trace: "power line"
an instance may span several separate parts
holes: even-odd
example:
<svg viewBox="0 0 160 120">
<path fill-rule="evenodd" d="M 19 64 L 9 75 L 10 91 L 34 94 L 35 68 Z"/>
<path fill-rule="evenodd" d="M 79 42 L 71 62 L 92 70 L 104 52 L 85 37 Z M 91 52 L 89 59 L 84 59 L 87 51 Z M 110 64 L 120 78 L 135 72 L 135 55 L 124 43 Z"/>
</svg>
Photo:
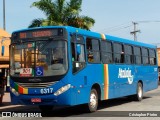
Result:
<svg viewBox="0 0 160 120">
<path fill-rule="evenodd" d="M 124 29 L 126 29 L 134 25 L 126 25 L 128 26 L 124 26 L 111 29 L 106 29 L 102 31 L 105 33 L 106 33 L 118 31 Z"/>
<path fill-rule="evenodd" d="M 145 21 L 140 21 L 132 22 L 131 26 L 130 24 L 126 25 L 128 24 L 122 24 L 115 26 L 107 28 L 101 30 L 97 30 L 104 33 L 108 33 L 117 31 L 128 28 L 132 26 L 134 26 L 134 30 L 129 33 L 133 35 L 134 35 L 134 40 L 137 41 L 137 33 L 141 31 L 139 30 L 137 30 L 137 25 L 141 23 L 160 23 L 160 20 L 143 20 Z"/>
<path fill-rule="evenodd" d="M 137 21 L 137 23 L 149 23 L 154 22 L 152 23 L 159 22 L 160 22 L 160 20 L 156 20 L 154 21 Z"/>
<path fill-rule="evenodd" d="M 122 30 L 120 29 L 125 29 L 131 27 L 133 25 L 130 25 L 126 26 L 119 28 L 111 30 L 112 32 Z"/>
<path fill-rule="evenodd" d="M 112 27 L 106 28 L 99 30 L 96 31 L 104 31 L 102 32 L 106 31 L 105 32 L 117 31 L 118 30 L 127 28 L 131 26 L 130 24 L 129 26 L 127 22 L 127 24 L 125 23 L 118 25 Z"/>
</svg>

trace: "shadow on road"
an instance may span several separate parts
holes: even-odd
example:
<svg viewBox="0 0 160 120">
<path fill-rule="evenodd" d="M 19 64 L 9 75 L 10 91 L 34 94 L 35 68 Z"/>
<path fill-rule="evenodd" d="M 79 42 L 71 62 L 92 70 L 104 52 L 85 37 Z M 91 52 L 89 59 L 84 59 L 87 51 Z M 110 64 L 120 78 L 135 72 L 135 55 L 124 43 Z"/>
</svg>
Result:
<svg viewBox="0 0 160 120">
<path fill-rule="evenodd" d="M 82 105 L 77 105 L 79 106 L 67 107 L 57 107 L 51 111 L 46 113 L 43 112 L 41 113 L 43 117 L 66 117 L 73 116 L 71 117 L 75 116 L 77 117 L 80 116 L 92 116 L 96 113 L 92 113 L 90 114 L 86 113 L 85 107 Z M 126 97 L 122 97 L 124 98 L 115 99 L 104 101 L 99 102 L 99 106 L 98 110 L 100 110 L 111 107 L 115 106 L 119 106 L 119 105 L 127 103 L 134 102 L 133 99 L 130 99 Z M 19 113 L 17 112 L 23 113 L 28 112 L 35 113 L 39 113 L 41 112 L 37 106 L 17 106 L 13 108 L 8 108 L 0 109 L 0 112 L 15 112 Z M 149 97 L 144 97 L 144 99 L 147 99 L 151 97 Z"/>
<path fill-rule="evenodd" d="M 102 101 L 100 102 L 98 110 L 99 110 L 111 107 L 115 106 L 119 106 L 120 105 L 132 102 L 137 102 L 139 101 L 135 101 L 133 97 L 121 97 L 123 98 L 112 99 L 104 101 Z M 148 99 L 151 97 L 148 97 L 144 96 L 143 99 Z"/>
<path fill-rule="evenodd" d="M 10 106 L 12 104 L 9 102 L 2 102 L 4 103 L 0 104 L 0 108 L 6 106 Z"/>
</svg>

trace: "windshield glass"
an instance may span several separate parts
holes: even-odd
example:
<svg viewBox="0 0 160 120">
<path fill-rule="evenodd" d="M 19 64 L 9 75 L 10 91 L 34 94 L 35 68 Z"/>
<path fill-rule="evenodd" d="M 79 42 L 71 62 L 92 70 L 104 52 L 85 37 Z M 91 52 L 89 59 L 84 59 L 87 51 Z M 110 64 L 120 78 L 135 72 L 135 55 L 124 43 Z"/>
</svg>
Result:
<svg viewBox="0 0 160 120">
<path fill-rule="evenodd" d="M 21 77 L 32 77 L 37 76 L 35 77 L 42 76 L 49 76 L 62 75 L 66 73 L 68 68 L 67 55 L 67 43 L 64 41 L 57 41 L 49 40 L 47 41 L 40 41 L 23 43 L 15 45 L 11 45 L 11 58 L 10 62 L 11 62 L 10 66 L 11 70 L 10 72 L 12 76 Z"/>
</svg>

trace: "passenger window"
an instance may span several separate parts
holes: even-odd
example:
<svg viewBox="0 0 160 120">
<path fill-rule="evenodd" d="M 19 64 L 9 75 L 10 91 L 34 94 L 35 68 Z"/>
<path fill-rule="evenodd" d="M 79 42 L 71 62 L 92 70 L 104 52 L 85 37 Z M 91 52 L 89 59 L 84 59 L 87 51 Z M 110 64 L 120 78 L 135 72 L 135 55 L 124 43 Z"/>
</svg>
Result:
<svg viewBox="0 0 160 120">
<path fill-rule="evenodd" d="M 114 58 L 114 62 L 117 63 L 124 63 L 124 52 L 123 45 L 119 43 L 115 43 L 113 44 Z"/>
<path fill-rule="evenodd" d="M 125 57 L 125 63 L 128 64 L 133 64 L 134 63 L 133 52 L 133 47 L 129 45 L 124 45 Z"/>
<path fill-rule="evenodd" d="M 156 65 L 156 54 L 155 50 L 149 49 L 149 63 L 152 65 Z"/>
<path fill-rule="evenodd" d="M 112 47 L 112 43 L 107 41 L 101 41 L 101 52 L 102 62 L 105 64 L 114 62 L 113 61 L 113 56 Z"/>
<path fill-rule="evenodd" d="M 100 63 L 100 52 L 99 45 L 99 41 L 95 39 L 87 38 L 86 42 L 88 43 L 86 43 L 87 47 L 87 54 L 88 62 L 93 63 Z"/>
<path fill-rule="evenodd" d="M 142 48 L 142 60 L 144 65 L 150 64 L 149 63 L 149 58 L 148 49 L 144 48 Z"/>
<path fill-rule="evenodd" d="M 134 52 L 135 64 L 141 64 L 142 62 L 141 55 L 141 51 L 140 47 L 134 47 Z"/>
</svg>

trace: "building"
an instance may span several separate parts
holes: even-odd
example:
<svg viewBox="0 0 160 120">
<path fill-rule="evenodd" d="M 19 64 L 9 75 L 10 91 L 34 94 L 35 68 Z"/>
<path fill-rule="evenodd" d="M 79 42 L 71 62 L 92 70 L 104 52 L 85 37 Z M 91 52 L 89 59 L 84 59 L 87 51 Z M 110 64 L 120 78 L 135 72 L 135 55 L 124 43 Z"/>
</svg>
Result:
<svg viewBox="0 0 160 120">
<path fill-rule="evenodd" d="M 157 48 L 158 61 L 158 66 L 160 66 L 160 48 Z"/>
<path fill-rule="evenodd" d="M 11 35 L 2 29 L 0 27 L 0 68 L 5 68 L 3 67 L 8 68 L 9 66 L 9 51 L 10 39 Z M 4 46 L 4 52 L 2 56 L 2 53 L 2 46 Z"/>
<path fill-rule="evenodd" d="M 1 90 L 4 89 L 5 91 L 9 91 L 9 76 L 8 78 L 9 72 L 9 46 L 11 41 L 10 39 L 11 35 L 2 29 L 0 27 L 0 86 Z M 3 98 L 3 95 L 1 95 L 0 100 L 4 99 Z M 2 47 L 3 45 L 3 49 Z M 2 91 L 1 92 L 2 94 Z"/>
</svg>

